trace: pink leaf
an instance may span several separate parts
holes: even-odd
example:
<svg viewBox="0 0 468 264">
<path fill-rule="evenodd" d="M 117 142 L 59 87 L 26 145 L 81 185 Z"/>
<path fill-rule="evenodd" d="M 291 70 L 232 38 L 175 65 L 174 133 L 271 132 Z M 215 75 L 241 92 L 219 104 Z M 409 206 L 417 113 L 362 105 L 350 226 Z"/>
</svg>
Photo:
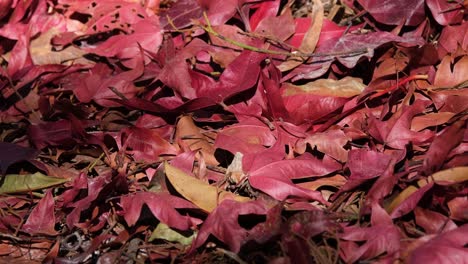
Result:
<svg viewBox="0 0 468 264">
<path fill-rule="evenodd" d="M 392 25 L 399 25 L 403 23 L 406 25 L 415 26 L 422 22 L 425 18 L 424 5 L 425 0 L 412 0 L 408 1 L 402 0 L 357 0 L 364 8 L 368 12 L 378 21 L 385 24 Z"/>
<path fill-rule="evenodd" d="M 55 227 L 56 219 L 54 211 L 54 199 L 52 195 L 52 191 L 49 190 L 32 211 L 22 228 L 26 232 L 32 234 L 37 234 L 56 235 Z"/>
<path fill-rule="evenodd" d="M 401 237 L 400 232 L 396 226 L 394 226 L 391 219 L 384 209 L 377 204 L 372 204 L 371 227 L 362 227 L 356 226 L 346 227 L 343 229 L 343 233 L 340 237 L 341 239 L 355 241 L 366 241 L 360 246 L 348 247 L 342 247 L 340 254 L 345 261 L 349 263 L 373 258 L 385 253 L 390 256 L 397 253 L 400 248 L 400 239 Z"/>
<path fill-rule="evenodd" d="M 461 3 L 455 3 L 444 0 L 426 0 L 427 5 L 431 11 L 433 16 L 437 22 L 441 25 L 446 26 L 452 24 L 456 24 L 460 23 L 463 19 L 464 11 L 463 13 L 463 8 L 460 7 Z"/>
<path fill-rule="evenodd" d="M 369 122 L 369 133 L 377 139 L 381 140 L 391 147 L 398 149 L 404 149 L 407 144 L 411 142 L 416 145 L 419 145 L 428 141 L 433 138 L 434 133 L 428 130 L 424 130 L 419 132 L 410 130 L 412 120 L 414 116 L 423 112 L 430 102 L 418 100 L 410 106 L 403 105 L 403 108 L 392 116 L 388 121 L 382 121 L 378 120 L 371 116 Z"/>
<path fill-rule="evenodd" d="M 447 232 L 435 236 L 424 244 L 414 250 L 409 258 L 409 263 L 468 263 L 468 249 L 465 247 L 468 242 L 468 224 L 465 225 Z"/>
<path fill-rule="evenodd" d="M 449 127 L 443 130 L 440 135 L 436 136 L 425 155 L 425 156 L 421 170 L 425 175 L 429 175 L 438 170 L 443 166 L 443 164 L 451 150 L 453 149 L 462 142 L 464 134 L 466 130 L 466 120 L 460 120 L 453 124 Z"/>
<path fill-rule="evenodd" d="M 279 8 L 280 2 L 276 1 L 263 1 L 265 2 L 260 2 L 258 5 L 258 9 L 254 12 L 250 19 L 250 30 L 255 31 L 259 23 L 266 18 L 271 17 L 275 17 L 277 13 Z"/>
<path fill-rule="evenodd" d="M 451 220 L 448 217 L 434 211 L 424 209 L 420 207 L 416 207 L 414 211 L 415 216 L 416 220 L 416 224 L 421 227 L 425 230 L 427 234 L 436 234 L 446 232 L 457 228 L 457 225 Z"/>
</svg>

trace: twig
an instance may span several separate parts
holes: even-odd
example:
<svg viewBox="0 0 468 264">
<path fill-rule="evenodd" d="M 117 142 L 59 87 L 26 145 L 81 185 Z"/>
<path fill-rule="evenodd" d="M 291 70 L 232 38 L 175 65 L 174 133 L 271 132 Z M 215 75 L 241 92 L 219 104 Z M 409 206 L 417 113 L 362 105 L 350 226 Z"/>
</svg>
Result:
<svg viewBox="0 0 468 264">
<path fill-rule="evenodd" d="M 368 49 L 361 49 L 350 51 L 341 52 L 319 53 L 306 53 L 298 51 L 289 52 L 283 51 L 278 51 L 260 48 L 248 45 L 248 44 L 237 41 L 224 36 L 217 32 L 213 29 L 205 12 L 204 11 L 203 15 L 206 22 L 206 26 L 200 25 L 202 29 L 218 38 L 243 49 L 252 51 L 260 53 L 275 55 L 280 55 L 292 57 L 328 57 L 332 56 L 345 57 L 349 57 L 364 54 L 369 52 Z"/>
</svg>

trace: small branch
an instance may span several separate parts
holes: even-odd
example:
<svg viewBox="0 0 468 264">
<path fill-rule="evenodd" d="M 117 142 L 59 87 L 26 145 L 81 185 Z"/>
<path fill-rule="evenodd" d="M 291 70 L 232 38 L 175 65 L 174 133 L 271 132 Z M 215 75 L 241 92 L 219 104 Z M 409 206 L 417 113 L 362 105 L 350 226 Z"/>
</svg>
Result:
<svg viewBox="0 0 468 264">
<path fill-rule="evenodd" d="M 206 26 L 200 25 L 202 29 L 218 38 L 243 49 L 252 51 L 260 53 L 275 55 L 281 55 L 291 57 L 328 57 L 332 56 L 341 57 L 349 57 L 368 53 L 369 52 L 366 48 L 350 51 L 341 52 L 321 53 L 306 53 L 298 51 L 289 52 L 283 51 L 278 51 L 260 48 L 248 45 L 248 44 L 237 41 L 224 36 L 217 32 L 213 29 L 205 12 L 204 11 L 203 15 L 206 22 Z"/>
</svg>

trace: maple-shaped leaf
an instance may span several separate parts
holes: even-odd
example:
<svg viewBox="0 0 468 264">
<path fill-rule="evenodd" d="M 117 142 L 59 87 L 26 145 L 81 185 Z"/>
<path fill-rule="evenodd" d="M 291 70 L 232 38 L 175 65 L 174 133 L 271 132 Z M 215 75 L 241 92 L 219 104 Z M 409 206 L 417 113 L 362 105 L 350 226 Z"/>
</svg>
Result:
<svg viewBox="0 0 468 264">
<path fill-rule="evenodd" d="M 439 24 L 444 26 L 456 24 L 460 23 L 463 19 L 464 12 L 462 7 L 460 7 L 461 3 L 455 3 L 447 1 L 441 0 L 426 0 L 426 3 L 435 19 Z"/>
<path fill-rule="evenodd" d="M 348 161 L 345 167 L 349 169 L 351 174 L 350 173 L 349 179 L 345 185 L 340 189 L 338 193 L 350 190 L 358 186 L 368 180 L 382 175 L 387 171 L 391 176 L 393 172 L 389 166 L 393 159 L 400 161 L 404 156 L 404 152 L 395 152 L 390 155 L 385 153 L 379 152 L 373 150 L 359 149 L 353 149 L 348 152 Z"/>
<path fill-rule="evenodd" d="M 121 151 L 125 151 L 132 154 L 135 160 L 140 160 L 149 162 L 153 162 L 158 160 L 161 158 L 159 156 L 163 154 L 175 154 L 176 150 L 167 140 L 161 137 L 157 130 L 139 127 L 128 127 L 130 128 L 123 129 L 118 137 L 117 143 Z"/>
<path fill-rule="evenodd" d="M 468 56 L 463 56 L 457 61 L 453 63 L 451 56 L 445 56 L 442 60 L 438 67 L 434 80 L 434 86 L 441 87 L 441 88 L 448 87 L 452 87 L 460 84 L 468 80 L 467 76 L 468 72 Z"/>
<path fill-rule="evenodd" d="M 22 225 L 22 230 L 28 233 L 33 234 L 37 234 L 56 235 L 55 227 L 56 219 L 54 211 L 55 209 L 54 207 L 55 205 L 51 190 L 49 190 L 43 198 L 39 202 L 34 208 L 23 226 Z"/>
<path fill-rule="evenodd" d="M 341 130 L 330 130 L 320 133 L 315 133 L 307 135 L 307 137 L 303 139 L 299 139 L 295 146 L 295 150 L 299 153 L 304 153 L 308 143 L 313 149 L 315 148 L 319 151 L 326 154 L 335 159 L 341 162 L 346 162 L 348 158 L 348 151 L 343 148 L 347 143 L 351 139 Z"/>
<path fill-rule="evenodd" d="M 21 161 L 30 160 L 34 159 L 37 155 L 37 150 L 33 149 L 6 142 L 0 142 L 0 174 L 5 174 L 9 166 L 17 162 Z"/>
<path fill-rule="evenodd" d="M 214 156 L 215 151 L 213 145 L 209 143 L 208 139 L 203 133 L 204 131 L 196 126 L 193 120 L 190 116 L 184 116 L 179 119 L 176 127 L 176 131 L 175 138 L 179 145 L 183 148 L 185 147 L 193 151 L 199 151 L 203 154 L 203 158 L 207 164 L 215 166 L 218 165 L 218 162 Z M 199 154 L 197 154 L 197 158 L 201 158 Z"/>
<path fill-rule="evenodd" d="M 364 260 L 373 258 L 385 253 L 390 256 L 397 253 L 400 248 L 400 241 L 401 237 L 399 229 L 394 225 L 390 217 L 381 206 L 375 203 L 372 205 L 371 222 L 371 226 L 369 227 L 351 226 L 343 228 L 342 234 L 339 235 L 340 239 L 347 241 L 356 241 L 365 242 L 360 246 L 353 244 L 347 244 L 342 247 L 341 246 L 340 255 L 346 262 L 351 263 L 360 260 Z"/>
<path fill-rule="evenodd" d="M 388 121 L 381 121 L 372 116 L 369 119 L 369 133 L 378 140 L 384 142 L 389 146 L 398 149 L 404 149 L 407 143 L 411 143 L 418 145 L 427 142 L 434 137 L 434 133 L 429 130 L 418 131 L 420 132 L 410 130 L 411 125 L 411 121 L 415 115 L 422 113 L 431 102 L 421 100 L 417 100 L 410 106 L 403 105 L 400 111 L 396 112 Z"/>
<path fill-rule="evenodd" d="M 441 33 L 439 41 L 438 48 L 439 58 L 443 58 L 448 53 L 455 53 L 459 46 L 463 50 L 468 50 L 468 38 L 463 34 L 459 34 L 459 32 L 468 32 L 468 21 L 464 20 L 460 25 L 451 25 L 444 27 Z"/>
<path fill-rule="evenodd" d="M 264 204 L 258 201 L 254 201 L 245 203 L 241 203 L 231 200 L 224 200 L 214 211 L 209 214 L 201 227 L 195 240 L 192 244 L 191 250 L 192 252 L 203 244 L 207 239 L 210 234 L 215 236 L 218 239 L 223 242 L 234 252 L 239 252 L 241 246 L 247 241 L 248 231 L 244 228 L 240 226 L 238 219 L 240 215 L 248 215 L 252 214 L 263 215 L 267 213 L 267 209 Z"/>
<path fill-rule="evenodd" d="M 123 210 L 123 215 L 127 223 L 131 226 L 135 225 L 141 214 L 142 206 L 146 204 L 155 217 L 163 223 L 171 227 L 181 230 L 187 230 L 192 226 L 201 223 L 199 219 L 179 214 L 176 209 L 183 208 L 197 208 L 191 203 L 178 197 L 164 193 L 141 192 L 121 197 L 120 204 Z"/>
<path fill-rule="evenodd" d="M 451 150 L 462 142 L 464 133 L 466 133 L 466 128 L 467 120 L 460 120 L 453 124 L 449 127 L 445 129 L 434 139 L 425 155 L 425 156 L 421 170 L 425 175 L 429 175 L 442 167 L 444 162 Z"/>
</svg>

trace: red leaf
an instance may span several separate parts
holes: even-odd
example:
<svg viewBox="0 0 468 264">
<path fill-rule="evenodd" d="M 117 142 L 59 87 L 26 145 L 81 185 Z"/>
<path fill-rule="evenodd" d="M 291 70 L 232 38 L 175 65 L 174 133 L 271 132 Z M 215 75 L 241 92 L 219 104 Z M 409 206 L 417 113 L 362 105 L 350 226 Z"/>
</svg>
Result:
<svg viewBox="0 0 468 264">
<path fill-rule="evenodd" d="M 200 219 L 193 218 L 188 216 L 184 216 L 178 213 L 176 209 L 183 208 L 198 208 L 191 203 L 178 197 L 163 193 L 141 192 L 130 195 L 121 197 L 120 204 L 123 210 L 123 215 L 127 223 L 131 226 L 135 225 L 140 216 L 143 204 L 146 204 L 150 210 L 157 219 L 171 227 L 181 230 L 186 230 L 193 226 L 201 223 Z"/>
<path fill-rule="evenodd" d="M 317 53 L 330 54 L 336 53 L 341 54 L 348 54 L 345 56 L 337 56 L 337 60 L 348 68 L 353 68 L 363 56 L 370 58 L 374 57 L 374 50 L 385 43 L 395 42 L 411 46 L 421 45 L 425 43 L 421 37 L 406 37 L 404 38 L 385 31 L 380 31 L 378 32 L 372 32 L 365 34 L 353 34 L 349 33 L 343 36 L 338 40 L 332 39 L 322 43 L 316 50 Z M 313 61 L 320 61 L 324 58 L 317 58 Z"/>
<path fill-rule="evenodd" d="M 274 175 L 276 176 L 253 177 L 249 177 L 249 182 L 251 186 L 269 195 L 277 200 L 282 201 L 288 198 L 292 198 L 296 197 L 308 199 L 317 201 L 323 204 L 328 205 L 329 203 L 325 200 L 320 192 L 307 189 L 296 185 L 287 177 L 280 175 Z"/>
<path fill-rule="evenodd" d="M 428 241 L 413 251 L 409 258 L 409 263 L 468 263 L 468 249 L 465 247 L 468 242 L 468 223 L 460 227 L 433 237 L 428 237 Z"/>
<path fill-rule="evenodd" d="M 442 58 L 448 53 L 455 53 L 459 46 L 464 50 L 468 50 L 468 36 L 465 34 L 459 34 L 459 32 L 468 32 L 468 23 L 465 19 L 460 25 L 448 26 L 444 27 L 440 36 L 439 45 L 438 44 L 439 57 Z"/>
<path fill-rule="evenodd" d="M 80 101 L 84 103 L 87 103 L 93 100 L 100 105 L 109 107 L 112 106 L 117 106 L 121 105 L 111 100 L 121 98 L 112 89 L 118 91 L 118 93 L 126 98 L 132 98 L 139 91 L 132 82 L 142 75 L 143 71 L 143 63 L 140 55 L 134 59 L 140 58 L 136 64 L 134 69 L 120 72 L 118 71 L 113 72 L 106 64 L 100 63 L 96 64 L 88 73 L 76 73 L 62 79 L 65 84 L 64 87 L 72 90 Z"/>
<path fill-rule="evenodd" d="M 238 222 L 238 217 L 241 215 L 255 214 L 259 215 L 263 215 L 267 213 L 267 209 L 261 202 L 257 201 L 242 203 L 236 202 L 232 200 L 224 200 L 213 212 L 209 214 L 201 227 L 195 240 L 192 244 L 191 250 L 192 252 L 203 244 L 211 233 L 213 235 L 218 239 L 225 243 L 229 246 L 230 250 L 236 253 L 239 252 L 241 246 L 247 241 L 248 231 L 240 226 Z"/>
<path fill-rule="evenodd" d="M 460 120 L 453 124 L 449 127 L 445 129 L 434 139 L 425 155 L 425 156 L 421 170 L 425 175 L 429 175 L 437 171 L 442 167 L 444 162 L 448 156 L 451 150 L 453 149 L 462 142 L 464 135 L 466 131 L 466 120 Z"/>
<path fill-rule="evenodd" d="M 450 218 L 455 220 L 462 221 L 467 221 L 468 219 L 468 197 L 464 196 L 465 197 L 457 197 L 453 199 L 448 202 L 448 207 L 450 211 Z"/>
<path fill-rule="evenodd" d="M 135 31 L 128 35 L 119 35 L 113 36 L 104 42 L 100 44 L 95 48 L 88 48 L 84 50 L 103 56 L 110 57 L 116 57 L 120 59 L 137 59 L 137 60 L 130 60 L 134 62 L 129 65 L 129 62 L 124 60 L 124 64 L 128 67 L 133 68 L 138 64 L 138 57 L 142 49 L 153 53 L 157 52 L 162 42 L 162 34 L 159 25 L 158 20 L 154 19 L 146 19 L 138 22 L 133 25 L 134 30 Z"/>
<path fill-rule="evenodd" d="M 425 230 L 427 234 L 437 234 L 446 232 L 457 228 L 456 224 L 446 216 L 436 212 L 424 209 L 420 207 L 416 207 L 414 211 L 415 216 L 416 220 L 416 224 L 421 227 Z"/>
<path fill-rule="evenodd" d="M 207 11 L 208 19 L 212 25 L 219 25 L 224 24 L 228 20 L 235 14 L 238 7 L 238 0 L 213 1 L 209 0 L 198 0 L 199 4 Z"/>
<path fill-rule="evenodd" d="M 405 200 L 400 203 L 394 208 L 392 208 L 390 216 L 393 218 L 397 218 L 402 216 L 405 215 L 410 212 L 415 208 L 426 192 L 430 190 L 434 184 L 432 181 L 431 182 L 418 189 L 410 195 Z"/>
<path fill-rule="evenodd" d="M 388 121 L 381 121 L 372 116 L 369 119 L 369 133 L 375 138 L 384 142 L 391 147 L 398 149 L 404 149 L 407 144 L 411 142 L 415 145 L 419 145 L 428 141 L 433 138 L 434 132 L 427 130 L 425 130 L 418 132 L 410 130 L 411 126 L 411 122 L 414 116 L 423 112 L 430 103 L 427 101 L 417 100 L 410 106 L 403 105 L 401 110 L 393 115 Z"/>
<path fill-rule="evenodd" d="M 54 199 L 52 195 L 52 191 L 49 190 L 32 211 L 22 228 L 26 232 L 31 234 L 35 234 L 56 235 L 55 227 L 56 219 L 54 211 Z"/>
<path fill-rule="evenodd" d="M 283 41 L 291 37 L 294 33 L 295 27 L 293 18 L 289 10 L 285 10 L 285 12 L 279 16 L 269 16 L 262 19 L 257 26 L 255 30 L 259 34 L 267 36 L 276 40 Z M 278 27 L 279 24 L 282 27 Z M 277 1 L 272 1 L 273 3 Z"/>
<path fill-rule="evenodd" d="M 161 137 L 157 130 L 150 129 L 137 127 L 131 127 L 125 129 L 121 131 L 120 135 L 120 139 L 117 143 L 122 150 L 132 154 L 135 160 L 140 160 L 150 162 L 158 161 L 160 155 L 165 154 L 176 154 L 176 149 L 169 142 Z M 131 150 L 127 150 L 128 147 Z"/>
<path fill-rule="evenodd" d="M 197 95 L 200 97 L 206 97 L 211 98 L 217 102 L 221 102 L 225 99 L 238 93 L 246 90 L 254 86 L 257 82 L 260 72 L 260 63 L 266 58 L 265 54 L 245 50 L 235 60 L 231 62 L 223 72 L 216 86 L 206 87 L 197 91 Z"/>
<path fill-rule="evenodd" d="M 174 26 L 180 29 L 188 26 L 192 24 L 192 20 L 196 20 L 202 16 L 202 10 L 200 6 L 196 0 L 180 0 L 175 2 L 171 3 L 171 8 L 170 8 L 159 13 L 160 19 L 161 27 L 167 30 L 173 29 L 171 25 L 167 22 L 169 18 Z"/>
<path fill-rule="evenodd" d="M 315 133 L 307 135 L 307 137 L 303 139 L 299 139 L 296 144 L 296 151 L 299 153 L 304 153 L 308 144 L 313 148 L 317 148 L 317 150 L 341 162 L 346 162 L 348 158 L 348 151 L 343 148 L 347 143 L 351 139 L 341 130 L 333 129 L 335 130 L 330 130 L 320 133 Z"/>
<path fill-rule="evenodd" d="M 331 160 L 328 162 L 322 161 L 314 157 L 308 153 L 294 159 L 290 159 L 273 162 L 266 165 L 256 170 L 249 172 L 250 178 L 260 178 L 271 177 L 289 179 L 299 179 L 304 178 L 321 176 L 326 175 L 341 169 L 341 165 L 336 162 Z"/>
<path fill-rule="evenodd" d="M 258 4 L 258 8 L 253 14 L 250 19 L 250 30 L 255 31 L 259 23 L 266 18 L 271 17 L 275 17 L 278 12 L 280 2 L 276 1 L 265 1 Z"/>
<path fill-rule="evenodd" d="M 371 227 L 361 227 L 357 226 L 345 227 L 343 230 L 343 234 L 339 235 L 341 239 L 353 241 L 366 241 L 361 246 L 343 247 L 341 248 L 340 255 L 346 262 L 351 263 L 360 260 L 370 259 L 378 256 L 386 252 L 387 255 L 391 256 L 399 251 L 400 247 L 400 232 L 397 227 L 393 225 L 392 221 L 388 214 L 377 204 L 372 204 Z"/>
<path fill-rule="evenodd" d="M 364 9 L 368 12 L 379 22 L 390 25 L 398 25 L 403 24 L 411 26 L 415 26 L 422 22 L 425 18 L 424 5 L 425 0 L 412 0 L 408 1 L 402 0 L 357 0 L 362 5 Z"/>
<path fill-rule="evenodd" d="M 433 16 L 438 23 L 445 26 L 452 24 L 456 24 L 460 23 L 463 19 L 464 11 L 463 13 L 463 8 L 460 7 L 461 3 L 453 3 L 448 1 L 442 0 L 427 0 L 426 3 L 431 11 Z"/>
<path fill-rule="evenodd" d="M 237 152 L 241 152 L 242 154 L 251 153 L 256 153 L 265 149 L 266 146 L 271 146 L 274 144 L 275 140 L 273 133 L 267 126 L 257 121 L 252 123 L 253 118 L 250 122 L 243 122 L 224 129 L 218 134 L 214 146 L 217 148 L 221 148 L 229 151 L 234 154 Z"/>
</svg>

